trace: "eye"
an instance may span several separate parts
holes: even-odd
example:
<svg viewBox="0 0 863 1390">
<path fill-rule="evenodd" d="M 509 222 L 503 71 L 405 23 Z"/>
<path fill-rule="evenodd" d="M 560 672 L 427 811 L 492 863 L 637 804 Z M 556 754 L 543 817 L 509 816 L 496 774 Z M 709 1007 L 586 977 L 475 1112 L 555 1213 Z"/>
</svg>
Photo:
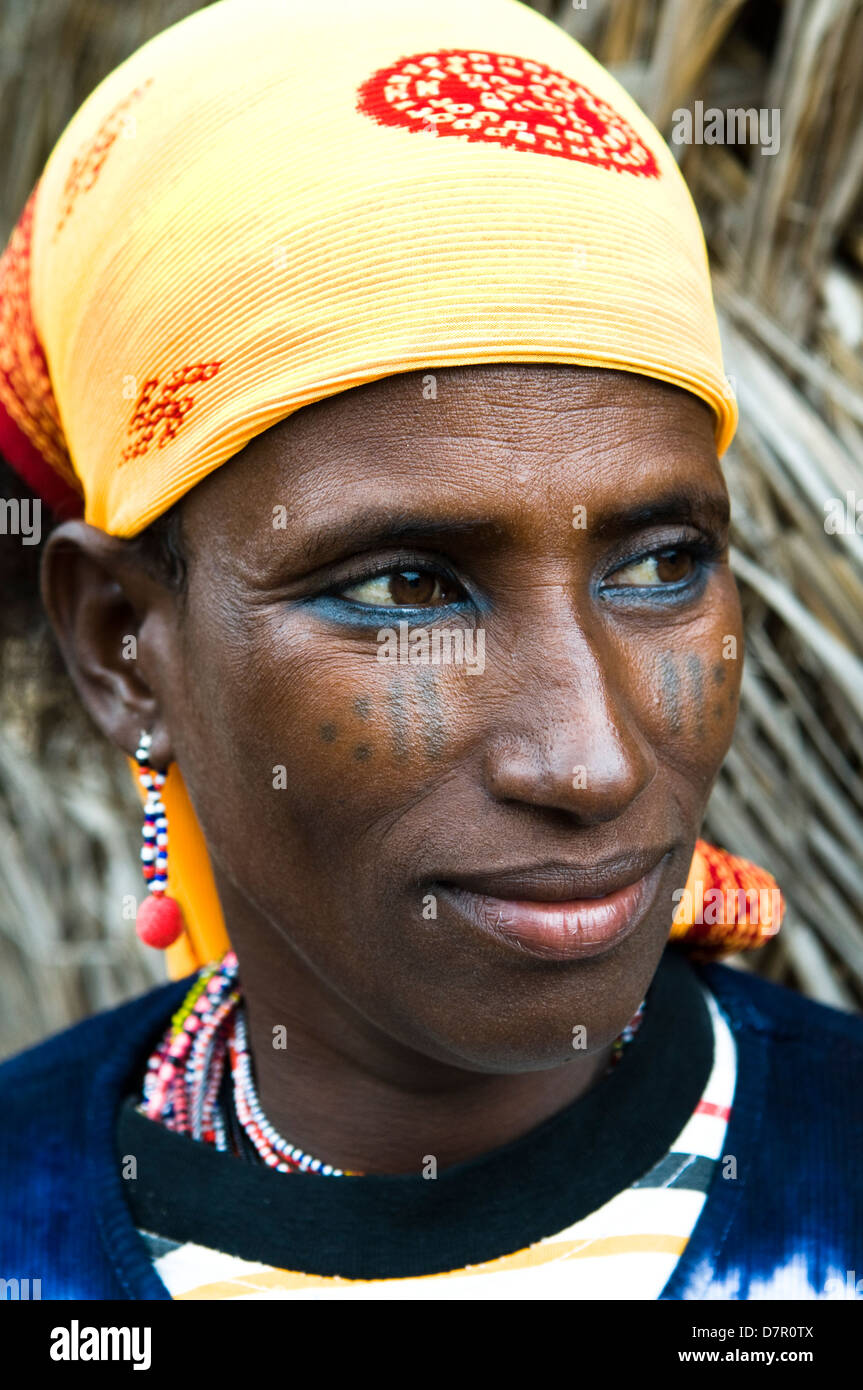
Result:
<svg viewBox="0 0 863 1390">
<path fill-rule="evenodd" d="M 464 593 L 460 586 L 444 574 L 413 569 L 395 569 L 339 590 L 339 596 L 353 602 L 378 607 L 443 607 L 463 599 Z"/>
<path fill-rule="evenodd" d="M 655 552 L 623 566 L 614 572 L 611 577 L 614 587 L 637 587 L 641 588 L 680 584 L 693 576 L 697 565 L 696 558 L 690 550 L 679 547 L 674 547 Z"/>
</svg>

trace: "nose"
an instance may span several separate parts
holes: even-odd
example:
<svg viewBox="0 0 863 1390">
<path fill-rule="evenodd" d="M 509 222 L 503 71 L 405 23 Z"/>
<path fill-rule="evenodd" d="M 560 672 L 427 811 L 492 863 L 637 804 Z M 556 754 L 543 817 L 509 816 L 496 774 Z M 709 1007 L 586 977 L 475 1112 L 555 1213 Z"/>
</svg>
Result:
<svg viewBox="0 0 863 1390">
<path fill-rule="evenodd" d="M 516 686 L 510 671 L 507 682 L 511 702 L 504 720 L 498 720 L 484 750 L 484 776 L 487 789 L 495 799 L 564 812 L 584 826 L 616 820 L 648 786 L 657 772 L 656 753 L 639 728 L 625 689 L 632 671 L 619 659 L 601 658 L 598 644 L 591 643 L 583 634 L 569 634 L 565 644 L 555 643 L 554 655 L 538 661 L 533 651 L 530 660 L 531 679 Z"/>
</svg>

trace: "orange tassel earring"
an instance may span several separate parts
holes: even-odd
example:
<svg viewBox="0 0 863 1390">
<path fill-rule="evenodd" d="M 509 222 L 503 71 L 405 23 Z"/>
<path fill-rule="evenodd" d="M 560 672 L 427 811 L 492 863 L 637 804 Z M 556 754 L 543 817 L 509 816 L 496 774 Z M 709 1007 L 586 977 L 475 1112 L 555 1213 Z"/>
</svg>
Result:
<svg viewBox="0 0 863 1390">
<path fill-rule="evenodd" d="M 146 792 L 141 855 L 143 873 L 149 893 L 138 909 L 136 917 L 136 932 L 144 943 L 157 949 L 164 949 L 178 940 L 184 929 L 182 912 L 178 903 L 166 894 L 168 857 L 168 822 L 161 794 L 167 775 L 150 767 L 149 758 L 152 735 L 142 731 L 135 755 L 140 783 Z"/>
<path fill-rule="evenodd" d="M 697 840 L 687 884 L 678 901 L 671 930 L 671 939 L 681 942 L 687 949 L 712 955 L 756 948 L 763 945 L 777 933 L 784 913 L 784 899 L 773 877 L 754 863 L 703 841 Z"/>
</svg>

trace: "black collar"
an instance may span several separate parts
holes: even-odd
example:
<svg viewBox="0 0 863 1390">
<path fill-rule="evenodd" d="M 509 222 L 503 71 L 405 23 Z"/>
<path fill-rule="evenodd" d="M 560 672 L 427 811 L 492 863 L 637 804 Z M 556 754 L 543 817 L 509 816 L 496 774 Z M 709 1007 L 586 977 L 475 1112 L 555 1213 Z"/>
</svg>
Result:
<svg viewBox="0 0 863 1390">
<path fill-rule="evenodd" d="M 136 1226 L 175 1241 L 190 1241 L 247 1259 L 312 1274 L 359 1279 L 405 1278 L 442 1272 L 499 1258 L 567 1228 L 631 1185 L 665 1155 L 691 1115 L 706 1085 L 713 1059 L 712 1028 L 701 985 L 687 961 L 668 948 L 651 985 L 643 1023 L 612 1073 L 573 1103 L 518 1140 L 473 1160 L 442 1170 L 435 1180 L 416 1176 L 375 1176 L 332 1179 L 313 1174 L 285 1174 L 246 1162 L 163 1128 L 137 1113 L 132 1097 L 121 1108 L 116 1136 L 117 1155 L 136 1155 L 138 1177 L 123 1186 Z"/>
</svg>

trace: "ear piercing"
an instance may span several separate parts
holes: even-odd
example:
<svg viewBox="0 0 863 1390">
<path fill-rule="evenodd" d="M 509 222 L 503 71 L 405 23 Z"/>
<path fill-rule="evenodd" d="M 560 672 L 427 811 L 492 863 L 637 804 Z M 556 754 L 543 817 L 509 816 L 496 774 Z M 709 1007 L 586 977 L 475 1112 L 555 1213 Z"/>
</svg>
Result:
<svg viewBox="0 0 863 1390">
<path fill-rule="evenodd" d="M 136 933 L 144 943 L 157 949 L 163 949 L 174 943 L 185 929 L 180 905 L 166 893 L 168 867 L 168 822 L 161 794 L 167 774 L 151 767 L 149 760 L 152 735 L 142 730 L 135 755 L 139 780 L 146 792 L 141 855 L 143 877 L 147 881 L 148 895 L 138 908 L 136 919 Z"/>
</svg>

